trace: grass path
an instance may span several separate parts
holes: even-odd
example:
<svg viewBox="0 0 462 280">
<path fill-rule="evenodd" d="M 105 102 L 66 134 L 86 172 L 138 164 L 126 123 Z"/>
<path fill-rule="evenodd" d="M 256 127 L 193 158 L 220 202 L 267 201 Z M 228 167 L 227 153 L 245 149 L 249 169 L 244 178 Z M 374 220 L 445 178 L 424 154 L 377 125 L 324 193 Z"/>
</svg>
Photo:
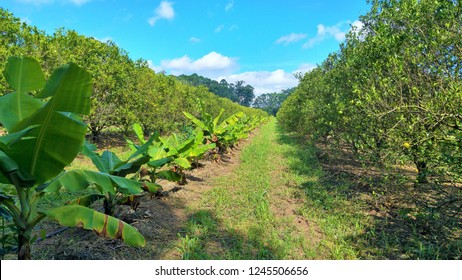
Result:
<svg viewBox="0 0 462 280">
<path fill-rule="evenodd" d="M 73 228 L 33 245 L 33 255 L 38 259 L 462 259 L 460 204 L 448 204 L 443 210 L 428 203 L 460 198 L 460 187 L 444 188 L 445 194 L 431 186 L 415 186 L 390 179 L 373 178 L 374 171 L 365 166 L 359 166 L 351 161 L 351 155 L 332 152 L 328 145 L 320 146 L 320 150 L 293 135 L 281 132 L 274 119 L 263 126 L 237 149 L 224 157 L 221 164 L 204 161 L 204 167 L 188 171 L 188 185 L 179 187 L 174 183 L 161 182 L 167 195 L 160 198 L 145 196 L 135 212 L 128 206 L 118 208 L 118 217 L 134 225 L 146 238 L 148 244 L 143 248 L 132 248 L 118 241 L 107 240 L 85 230 Z M 51 194 L 41 202 L 53 206 L 61 205 L 76 196 L 64 192 L 58 196 Z M 53 232 L 62 227 L 51 221 L 41 223 L 37 231 Z M 90 162 L 81 156 L 72 167 L 89 168 Z"/>
<path fill-rule="evenodd" d="M 343 197 L 333 197 L 329 195 L 329 186 L 320 181 L 322 172 L 317 163 L 314 150 L 296 144 L 296 140 L 278 131 L 276 121 L 274 120 L 260 128 L 259 132 L 241 152 L 239 165 L 231 174 L 219 177 L 214 180 L 214 188 L 204 193 L 201 199 L 189 206 L 187 210 L 189 218 L 184 232 L 179 238 L 177 248 L 183 259 L 358 259 L 359 253 L 352 245 L 351 239 L 365 231 L 363 223 L 367 221 L 364 215 Z"/>
</svg>

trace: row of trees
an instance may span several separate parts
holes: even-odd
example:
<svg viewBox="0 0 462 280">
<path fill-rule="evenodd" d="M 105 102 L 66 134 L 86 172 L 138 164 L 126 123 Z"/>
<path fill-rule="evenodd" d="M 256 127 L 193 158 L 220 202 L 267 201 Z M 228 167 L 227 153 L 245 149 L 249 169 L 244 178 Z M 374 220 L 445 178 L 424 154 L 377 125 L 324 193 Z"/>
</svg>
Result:
<svg viewBox="0 0 462 280">
<path fill-rule="evenodd" d="M 459 0 L 371 0 L 371 11 L 361 17 L 362 29 L 354 29 L 347 35 L 347 39 L 338 52 L 331 54 L 319 67 L 304 75 L 295 91 L 284 103 L 278 114 L 279 121 L 287 129 L 311 135 L 315 140 L 320 137 L 331 136 L 349 143 L 358 156 L 380 163 L 413 162 L 418 171 L 417 181 L 426 182 L 430 173 L 447 174 L 450 179 L 460 179 L 462 171 L 462 4 Z"/>
<path fill-rule="evenodd" d="M 251 85 L 243 85 L 246 83 L 243 81 L 236 81 L 236 83 L 228 83 L 224 78 L 219 82 L 202 76 L 195 74 L 189 75 L 182 75 L 178 76 L 178 78 L 188 84 L 195 86 L 204 86 L 208 88 L 212 92 L 218 95 L 229 99 L 240 104 L 240 105 L 250 107 L 254 98 L 255 98 L 254 89 Z"/>
<path fill-rule="evenodd" d="M 263 110 L 272 115 L 275 116 L 279 110 L 282 104 L 289 95 L 294 92 L 295 88 L 291 88 L 289 89 L 283 90 L 279 92 L 263 94 L 255 98 L 252 105 L 254 108 L 258 108 Z"/>
<path fill-rule="evenodd" d="M 88 70 L 93 79 L 93 91 L 91 99 L 91 113 L 84 118 L 94 138 L 98 138 L 102 131 L 108 128 L 114 128 L 127 131 L 133 123 L 140 123 L 146 132 L 155 130 L 162 132 L 177 130 L 189 122 L 181 111 L 187 111 L 199 115 L 200 110 L 199 99 L 204 102 L 205 109 L 215 115 L 219 114 L 221 108 L 225 109 L 223 119 L 241 110 L 248 115 L 266 115 L 262 111 L 243 107 L 229 99 L 220 97 L 212 93 L 205 87 L 197 87 L 180 82 L 177 78 L 160 73 L 155 73 L 148 65 L 147 61 L 141 59 L 134 61 L 129 57 L 128 53 L 112 42 L 102 42 L 93 38 L 83 36 L 72 30 L 59 29 L 54 34 L 49 35 L 42 31 L 21 21 L 6 10 L 0 8 L 0 68 L 6 67 L 6 57 L 25 55 L 37 58 L 43 68 L 45 75 L 49 76 L 53 68 L 66 63 L 72 62 Z M 0 82 L 0 93 L 4 93 L 12 91 L 2 76 Z"/>
</svg>

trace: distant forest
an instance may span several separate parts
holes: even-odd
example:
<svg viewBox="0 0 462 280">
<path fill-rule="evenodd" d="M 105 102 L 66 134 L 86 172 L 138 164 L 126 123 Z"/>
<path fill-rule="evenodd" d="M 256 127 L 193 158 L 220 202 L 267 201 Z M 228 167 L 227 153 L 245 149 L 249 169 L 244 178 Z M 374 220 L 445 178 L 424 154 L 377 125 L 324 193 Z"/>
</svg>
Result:
<svg viewBox="0 0 462 280">
<path fill-rule="evenodd" d="M 176 78 L 189 85 L 196 86 L 206 86 L 210 92 L 212 92 L 221 97 L 227 98 L 244 106 L 250 107 L 250 106 L 264 110 L 270 114 L 275 115 L 279 109 L 282 103 L 294 90 L 294 88 L 283 90 L 278 93 L 267 93 L 256 97 L 254 93 L 254 88 L 250 85 L 245 85 L 246 81 L 237 81 L 234 83 L 229 83 L 224 79 L 220 80 L 220 82 L 204 77 L 195 73 L 191 75 L 181 75 Z"/>
</svg>

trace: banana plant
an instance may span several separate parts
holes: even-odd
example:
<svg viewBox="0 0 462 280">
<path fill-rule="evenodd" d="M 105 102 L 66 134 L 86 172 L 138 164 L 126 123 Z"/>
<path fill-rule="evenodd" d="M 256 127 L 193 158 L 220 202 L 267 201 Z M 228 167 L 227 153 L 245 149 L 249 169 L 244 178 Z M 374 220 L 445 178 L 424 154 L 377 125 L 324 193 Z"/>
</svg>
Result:
<svg viewBox="0 0 462 280">
<path fill-rule="evenodd" d="M 145 182 L 149 182 L 161 187 L 157 182 L 160 179 L 176 182 L 181 180 L 181 176 L 177 173 L 171 170 L 160 170 L 165 166 L 175 160 L 175 159 L 164 145 L 158 134 L 152 134 L 149 141 L 145 141 L 141 126 L 138 124 L 134 124 L 133 128 L 138 139 L 142 146 L 136 144 L 132 141 L 127 139 L 130 149 L 134 152 L 139 152 L 149 157 L 149 161 L 147 163 L 148 168 L 142 168 L 138 174 L 137 172 L 138 180 Z M 146 145 L 148 145 L 148 149 L 143 149 Z"/>
<path fill-rule="evenodd" d="M 216 147 L 216 143 L 203 144 L 205 138 L 202 130 L 198 128 L 195 130 L 195 134 L 191 135 L 190 137 L 185 139 L 181 137 L 174 133 L 166 138 L 158 137 L 163 144 L 168 156 L 172 157 L 173 159 L 169 164 L 172 168 L 173 171 L 181 176 L 180 184 L 187 184 L 186 177 L 184 171 L 192 168 L 192 164 L 197 162 L 206 152 Z"/>
<path fill-rule="evenodd" d="M 151 158 L 147 155 L 141 155 L 146 151 L 153 139 L 151 139 L 142 146 L 125 160 L 121 160 L 116 154 L 110 151 L 104 151 L 101 155 L 95 152 L 96 146 L 85 142 L 83 148 L 83 154 L 92 160 L 99 172 L 85 171 L 86 178 L 95 178 L 93 179 L 87 179 L 87 183 L 81 182 L 78 186 L 78 190 L 74 187 L 71 191 L 75 191 L 85 188 L 90 184 L 96 186 L 100 194 L 91 194 L 75 199 L 73 203 L 85 206 L 89 206 L 96 201 L 103 199 L 104 213 L 114 217 L 116 205 L 129 204 L 135 209 L 138 205 L 139 197 L 144 192 L 156 193 L 161 187 L 154 183 L 142 183 L 136 180 L 125 178 L 128 174 L 134 174 L 140 172 L 142 165 L 146 164 Z M 80 172 L 82 171 L 71 171 L 65 176 L 59 178 L 48 185 L 45 191 L 50 192 L 55 192 L 62 186 L 69 189 L 70 184 L 66 183 L 68 176 L 74 172 Z"/>
<path fill-rule="evenodd" d="M 128 244 L 134 246 L 144 246 L 146 242 L 143 236 L 133 227 L 115 218 L 80 205 L 67 205 L 50 209 L 39 209 L 38 205 L 50 182 L 65 178 L 68 188 L 78 188 L 81 183 L 88 184 L 89 179 L 85 171 L 68 175 L 63 168 L 72 162 L 81 149 L 87 128 L 79 115 L 88 114 L 90 110 L 91 80 L 89 73 L 73 63 L 56 68 L 47 81 L 38 62 L 32 58 L 24 57 L 9 57 L 4 72 L 7 83 L 15 91 L 0 97 L 0 122 L 8 133 L 0 138 L 0 205 L 12 218 L 18 233 L 18 259 L 31 259 L 31 243 L 34 227 L 47 216 L 66 226 L 80 227 L 94 231 L 104 237 L 121 239 Z M 101 179 L 96 174 L 93 179 Z"/>
<path fill-rule="evenodd" d="M 202 112 L 202 120 L 195 117 L 192 114 L 185 112 L 182 113 L 195 124 L 198 128 L 202 129 L 204 133 L 204 137 L 211 143 L 215 143 L 220 152 L 224 152 L 229 146 L 230 137 L 229 135 L 232 131 L 233 127 L 238 123 L 239 119 L 244 118 L 244 112 L 239 112 L 232 115 L 220 123 L 219 121 L 225 109 L 221 109 L 217 117 L 214 118 L 209 114 L 205 112 Z"/>
<path fill-rule="evenodd" d="M 204 144 L 205 140 L 204 133 L 203 129 L 197 128 L 194 130 L 194 134 L 188 139 L 193 139 L 192 144 L 192 146 L 187 150 L 183 152 L 183 156 L 188 159 L 193 167 L 198 165 L 198 162 L 207 152 L 216 148 L 216 144 L 214 143 Z"/>
</svg>

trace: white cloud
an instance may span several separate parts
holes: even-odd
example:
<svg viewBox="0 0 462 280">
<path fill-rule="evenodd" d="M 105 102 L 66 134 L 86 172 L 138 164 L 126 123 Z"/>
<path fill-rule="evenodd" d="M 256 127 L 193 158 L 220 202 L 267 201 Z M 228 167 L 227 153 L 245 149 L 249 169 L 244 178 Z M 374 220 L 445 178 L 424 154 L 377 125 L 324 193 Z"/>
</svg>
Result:
<svg viewBox="0 0 462 280">
<path fill-rule="evenodd" d="M 224 28 L 225 26 L 222 24 L 218 26 L 215 28 L 215 33 L 217 33 L 221 32 Z"/>
<path fill-rule="evenodd" d="M 241 80 L 254 87 L 254 92 L 256 96 L 268 93 L 280 92 L 282 90 L 294 87 L 298 85 L 298 79 L 294 75 L 294 73 L 289 73 L 281 69 L 273 71 L 256 71 L 246 72 L 219 77 L 217 81 L 224 79 L 229 83 L 234 83 Z"/>
<path fill-rule="evenodd" d="M 276 40 L 277 45 L 278 44 L 282 44 L 287 45 L 291 43 L 293 43 L 305 38 L 306 36 L 306 34 L 298 33 L 291 33 L 291 34 L 283 36 Z"/>
<path fill-rule="evenodd" d="M 158 66 L 155 65 L 152 60 L 147 60 L 148 66 L 149 68 L 153 69 L 156 73 L 160 73 L 161 72 L 165 70 L 162 67 Z"/>
<path fill-rule="evenodd" d="M 327 39 L 334 38 L 338 41 L 340 42 L 344 40 L 346 32 L 341 30 L 342 25 L 345 25 L 342 23 L 340 23 L 333 26 L 326 26 L 320 23 L 317 27 L 317 35 L 314 37 L 309 39 L 303 46 L 304 48 L 308 48 L 312 47 L 316 44 L 321 42 Z"/>
<path fill-rule="evenodd" d="M 227 11 L 231 10 L 234 6 L 234 0 L 233 0 L 229 2 L 228 3 L 225 7 L 225 11 Z"/>
<path fill-rule="evenodd" d="M 244 81 L 248 84 L 254 87 L 254 92 L 256 96 L 266 93 L 278 92 L 284 89 L 290 88 L 295 86 L 298 84 L 298 80 L 294 76 L 292 73 L 288 73 L 283 70 L 279 69 L 274 71 L 255 71 L 229 75 L 216 80 L 226 79 L 229 83 L 233 83 L 240 80 Z"/>
<path fill-rule="evenodd" d="M 310 71 L 317 66 L 314 64 L 307 63 L 300 65 L 298 69 L 292 72 L 286 72 L 285 70 L 279 69 L 272 71 L 252 71 L 234 74 L 219 77 L 215 80 L 219 81 L 224 78 L 229 83 L 234 83 L 241 80 L 254 87 L 254 92 L 256 96 L 267 93 L 272 93 L 297 86 L 299 82 L 295 74 L 303 74 Z"/>
<path fill-rule="evenodd" d="M 318 66 L 315 64 L 310 63 L 306 63 L 301 65 L 300 66 L 300 67 L 292 73 L 295 75 L 300 74 L 302 75 L 306 73 L 311 71 L 312 70 Z"/>
<path fill-rule="evenodd" d="M 364 25 L 361 21 L 357 20 L 355 21 L 351 24 L 353 30 L 358 31 L 363 30 L 361 29 L 365 26 Z"/>
<path fill-rule="evenodd" d="M 254 92 L 257 96 L 266 93 L 281 92 L 279 91 L 297 86 L 299 82 L 295 74 L 303 74 L 314 69 L 317 65 L 308 63 L 300 65 L 297 70 L 290 72 L 280 69 L 272 71 L 254 71 L 235 73 L 239 68 L 236 58 L 225 56 L 216 52 L 210 52 L 202 57 L 194 60 L 187 55 L 177 58 L 161 61 L 160 66 L 155 66 L 152 61 L 148 61 L 150 67 L 157 72 L 164 71 L 174 75 L 189 74 L 195 73 L 218 81 L 225 79 L 230 83 L 234 83 L 241 80 L 254 87 Z"/>
<path fill-rule="evenodd" d="M 358 20 L 354 21 L 355 22 L 347 21 L 338 23 L 332 26 L 326 26 L 322 24 L 317 24 L 317 32 L 316 36 L 309 39 L 303 46 L 303 48 L 310 48 L 319 43 L 327 39 L 334 38 L 336 41 L 341 42 L 345 40 L 346 35 L 349 31 L 353 29 L 357 32 L 362 29 L 363 23 Z"/>
<path fill-rule="evenodd" d="M 196 60 L 191 59 L 190 57 L 186 55 L 182 57 L 169 60 L 165 60 L 161 61 L 161 66 L 162 68 L 170 71 L 172 75 L 189 74 L 196 73 L 202 75 L 213 78 L 217 77 L 221 75 L 226 75 L 230 73 L 234 70 L 238 68 L 238 66 L 236 62 L 237 58 L 228 57 L 216 52 L 211 52 Z"/>
<path fill-rule="evenodd" d="M 201 40 L 199 38 L 195 37 L 192 37 L 188 40 L 192 43 L 199 43 Z"/>
<path fill-rule="evenodd" d="M 363 29 L 364 25 L 361 21 L 357 20 L 351 24 L 351 30 L 354 34 L 359 35 L 359 39 L 362 40 L 364 40 L 368 32 Z"/>
<path fill-rule="evenodd" d="M 162 1 L 158 7 L 156 8 L 154 12 L 154 16 L 148 19 L 148 23 L 152 26 L 154 26 L 156 22 L 160 20 L 165 19 L 172 20 L 175 16 L 175 12 L 173 8 L 173 3 L 171 2 L 166 1 Z"/>
</svg>

